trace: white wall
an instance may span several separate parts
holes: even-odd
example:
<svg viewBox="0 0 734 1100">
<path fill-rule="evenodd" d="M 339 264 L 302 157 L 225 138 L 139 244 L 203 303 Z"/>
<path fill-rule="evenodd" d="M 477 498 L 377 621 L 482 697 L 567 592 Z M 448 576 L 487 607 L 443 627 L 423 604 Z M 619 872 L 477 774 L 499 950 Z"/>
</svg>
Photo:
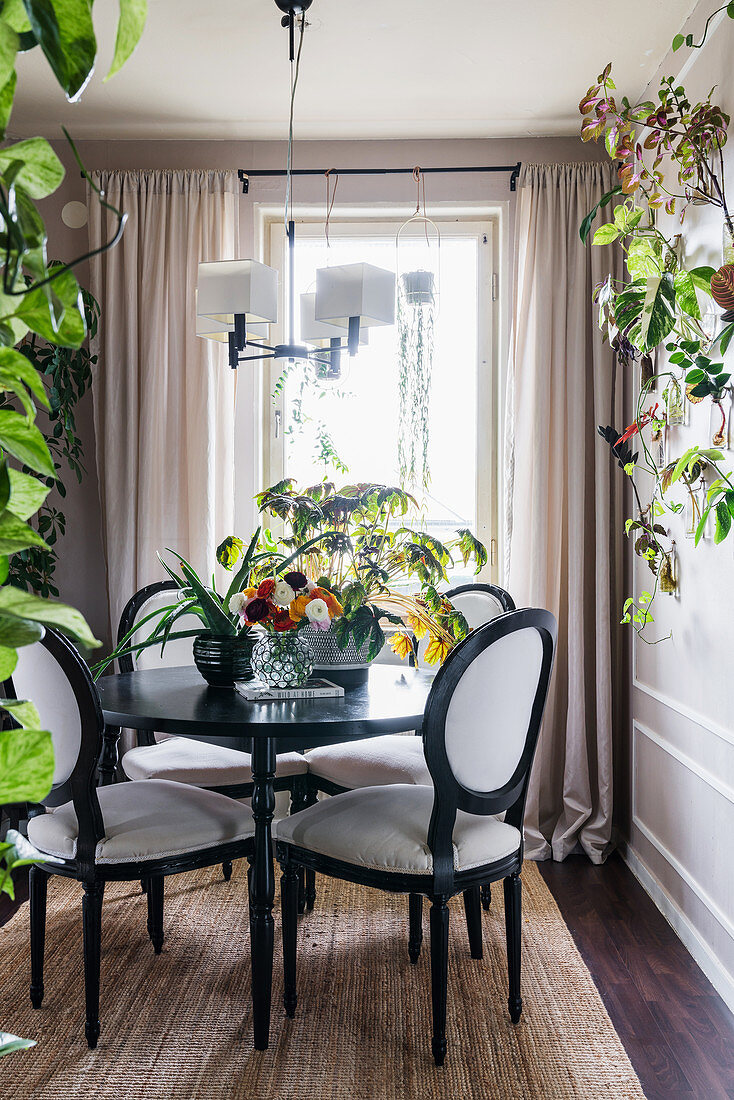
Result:
<svg viewBox="0 0 734 1100">
<path fill-rule="evenodd" d="M 651 641 L 672 632 L 672 639 L 653 645 L 634 640 L 629 812 L 626 854 L 629 863 L 728 1004 L 734 1009 L 734 866 L 732 840 L 734 826 L 734 537 L 716 547 L 710 539 L 696 547 L 683 537 L 683 517 L 672 517 L 669 524 L 679 554 L 680 596 L 660 596 L 656 601 Z M 702 51 L 682 51 L 665 59 L 662 76 L 680 72 L 683 61 L 691 59 L 682 81 L 693 103 L 716 85 L 715 98 L 734 115 L 734 80 L 730 63 L 734 49 L 734 22 L 725 18 Z M 715 208 L 690 207 L 683 226 L 684 254 L 689 265 L 721 266 L 722 217 Z M 691 408 L 690 425 L 669 430 L 667 455 L 671 460 L 695 443 L 707 446 L 710 402 Z M 700 3 L 687 28 L 698 34 L 713 5 Z M 636 558 L 636 590 L 650 589 L 650 574 Z M 731 203 L 734 207 L 734 147 L 726 155 Z M 734 350 L 727 352 L 727 365 L 734 373 Z M 734 467 L 734 453 L 728 452 L 729 466 Z M 664 231 L 676 232 L 680 227 L 669 226 Z"/>
</svg>

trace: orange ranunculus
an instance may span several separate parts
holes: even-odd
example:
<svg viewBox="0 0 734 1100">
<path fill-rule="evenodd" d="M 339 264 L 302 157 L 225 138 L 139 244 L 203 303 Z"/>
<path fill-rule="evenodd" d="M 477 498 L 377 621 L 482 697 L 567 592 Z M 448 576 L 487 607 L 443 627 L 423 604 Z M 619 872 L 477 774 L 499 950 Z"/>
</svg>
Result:
<svg viewBox="0 0 734 1100">
<path fill-rule="evenodd" d="M 247 587 L 243 592 L 244 596 L 249 599 L 255 597 L 257 593 L 257 588 L 253 587 Z"/>
<path fill-rule="evenodd" d="M 343 607 L 333 594 L 325 588 L 316 587 L 308 594 L 310 600 L 320 598 L 326 603 L 330 618 L 339 617 L 343 612 Z"/>
<path fill-rule="evenodd" d="M 305 611 L 306 605 L 312 600 L 312 594 L 306 593 L 299 596 L 290 603 L 289 612 L 290 617 L 294 623 L 301 621 L 305 616 Z"/>
<path fill-rule="evenodd" d="M 276 583 L 274 578 L 267 578 L 261 582 L 257 589 L 257 596 L 264 599 L 268 599 L 272 594 L 275 588 Z"/>
</svg>

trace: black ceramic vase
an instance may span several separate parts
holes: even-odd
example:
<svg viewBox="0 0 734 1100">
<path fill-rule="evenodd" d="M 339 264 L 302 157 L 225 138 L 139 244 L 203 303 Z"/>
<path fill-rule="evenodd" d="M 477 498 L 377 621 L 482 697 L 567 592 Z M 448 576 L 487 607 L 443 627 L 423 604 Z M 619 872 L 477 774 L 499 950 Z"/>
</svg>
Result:
<svg viewBox="0 0 734 1100">
<path fill-rule="evenodd" d="M 249 631 L 239 635 L 216 635 L 209 633 L 202 633 L 194 639 L 193 654 L 196 668 L 211 687 L 233 688 L 235 681 L 246 681 L 252 679 L 251 657 L 255 639 Z"/>
</svg>

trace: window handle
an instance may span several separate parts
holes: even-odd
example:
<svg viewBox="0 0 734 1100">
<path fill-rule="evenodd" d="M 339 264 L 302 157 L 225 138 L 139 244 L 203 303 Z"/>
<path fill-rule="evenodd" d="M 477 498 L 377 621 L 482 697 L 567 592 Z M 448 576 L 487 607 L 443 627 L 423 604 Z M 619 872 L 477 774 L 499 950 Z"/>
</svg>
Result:
<svg viewBox="0 0 734 1100">
<path fill-rule="evenodd" d="M 274 414 L 275 420 L 275 439 L 277 440 L 280 436 L 281 418 L 282 414 L 280 409 L 276 409 Z"/>
</svg>

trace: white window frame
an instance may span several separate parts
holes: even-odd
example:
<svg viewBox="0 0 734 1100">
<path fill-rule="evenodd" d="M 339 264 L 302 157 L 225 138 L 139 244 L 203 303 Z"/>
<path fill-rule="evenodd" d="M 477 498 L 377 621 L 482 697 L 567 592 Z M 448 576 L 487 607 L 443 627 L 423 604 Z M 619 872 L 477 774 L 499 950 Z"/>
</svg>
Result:
<svg viewBox="0 0 734 1100">
<path fill-rule="evenodd" d="M 503 494 L 504 408 L 508 335 L 508 280 L 508 202 L 493 204 L 439 204 L 430 211 L 432 219 L 438 223 L 443 237 L 477 235 L 480 245 L 478 249 L 477 402 L 477 535 L 488 547 L 489 561 L 478 579 L 501 583 L 501 564 L 503 560 L 503 518 L 501 512 Z M 282 478 L 285 467 L 284 411 L 281 398 L 273 402 L 271 395 L 280 372 L 273 360 L 266 360 L 251 371 L 248 380 L 238 380 L 238 447 L 247 470 L 252 470 L 254 478 L 242 478 L 244 493 L 250 500 L 254 492 Z M 255 208 L 255 254 L 280 271 L 278 324 L 271 326 L 271 344 L 285 341 L 287 277 L 285 267 L 286 239 L 282 208 L 258 203 Z M 414 207 L 382 205 L 372 209 L 342 207 L 332 213 L 330 228 L 332 239 L 342 236 L 394 235 L 402 222 L 413 213 Z M 319 237 L 323 234 L 323 208 L 295 207 L 296 249 L 299 239 Z"/>
</svg>

